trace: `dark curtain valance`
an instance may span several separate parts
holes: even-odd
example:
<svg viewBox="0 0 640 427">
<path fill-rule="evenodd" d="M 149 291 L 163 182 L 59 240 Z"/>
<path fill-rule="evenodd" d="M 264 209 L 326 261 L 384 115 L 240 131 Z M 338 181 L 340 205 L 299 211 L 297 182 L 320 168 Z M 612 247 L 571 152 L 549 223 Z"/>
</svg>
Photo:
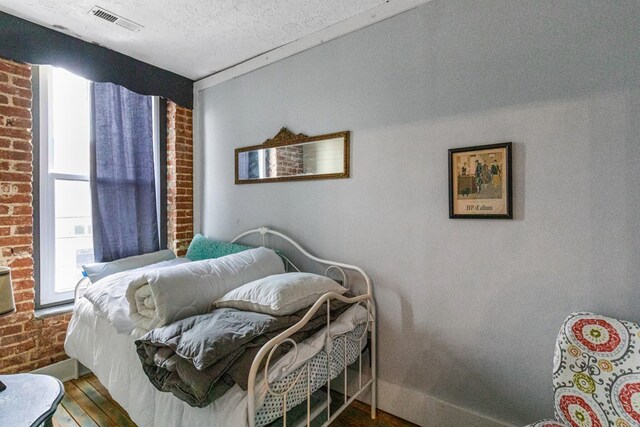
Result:
<svg viewBox="0 0 640 427">
<path fill-rule="evenodd" d="M 178 104 L 188 108 L 193 108 L 193 81 L 181 76 L 113 51 L 72 37 L 5 13 L 0 12 L 0 56 L 10 60 L 39 65 L 51 65 L 64 68 L 73 73 L 95 82 L 112 82 L 140 94 L 159 96 L 172 100 Z"/>
</svg>

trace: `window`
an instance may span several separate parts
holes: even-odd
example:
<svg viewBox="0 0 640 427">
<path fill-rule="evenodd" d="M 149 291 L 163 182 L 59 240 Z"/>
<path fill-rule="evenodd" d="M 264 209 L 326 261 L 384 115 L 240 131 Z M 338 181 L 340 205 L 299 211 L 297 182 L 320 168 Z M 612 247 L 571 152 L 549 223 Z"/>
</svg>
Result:
<svg viewBox="0 0 640 427">
<path fill-rule="evenodd" d="M 91 198 L 89 182 L 90 150 L 90 82 L 65 70 L 43 65 L 39 68 L 40 78 L 40 269 L 39 306 L 45 306 L 72 299 L 75 285 L 82 277 L 82 264 L 93 261 L 93 241 L 91 231 Z"/>
<path fill-rule="evenodd" d="M 37 303 L 38 308 L 72 301 L 75 286 L 82 277 L 82 265 L 94 262 L 92 227 L 91 194 L 89 181 L 90 167 L 90 132 L 91 128 L 90 107 L 90 81 L 62 69 L 49 66 L 38 66 L 40 119 L 39 128 L 39 207 L 38 211 L 40 227 L 39 242 L 39 271 Z M 158 99 L 154 98 L 154 149 L 158 151 Z M 156 170 L 158 170 L 158 156 L 156 156 Z"/>
</svg>

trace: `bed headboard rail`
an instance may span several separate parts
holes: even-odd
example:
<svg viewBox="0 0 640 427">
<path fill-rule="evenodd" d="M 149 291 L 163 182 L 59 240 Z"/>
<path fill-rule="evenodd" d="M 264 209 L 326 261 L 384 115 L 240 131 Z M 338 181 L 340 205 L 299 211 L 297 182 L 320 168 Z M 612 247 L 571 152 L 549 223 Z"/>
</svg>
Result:
<svg viewBox="0 0 640 427">
<path fill-rule="evenodd" d="M 367 273 L 361 268 L 357 266 L 335 261 L 328 260 L 320 258 L 310 253 L 294 240 L 288 236 L 282 233 L 267 227 L 261 227 L 249 230 L 242 233 L 235 237 L 230 243 L 234 243 L 246 236 L 254 234 L 262 234 L 263 246 L 266 246 L 266 235 L 270 234 L 278 237 L 290 243 L 294 247 L 303 255 L 313 261 L 327 266 L 327 273 L 333 268 L 354 270 L 359 273 L 364 278 L 367 288 L 367 294 L 371 296 L 372 294 L 372 285 L 371 280 Z"/>
</svg>

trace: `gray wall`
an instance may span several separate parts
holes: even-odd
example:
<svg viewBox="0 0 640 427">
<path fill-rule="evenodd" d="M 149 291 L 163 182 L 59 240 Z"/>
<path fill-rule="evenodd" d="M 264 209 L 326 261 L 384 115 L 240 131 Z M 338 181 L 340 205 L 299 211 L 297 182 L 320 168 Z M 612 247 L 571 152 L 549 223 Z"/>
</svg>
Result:
<svg viewBox="0 0 640 427">
<path fill-rule="evenodd" d="M 585 309 L 640 322 L 640 222 L 640 3 L 636 1 L 534 1 L 445 0 L 436 1 L 202 92 L 203 167 L 202 233 L 224 239 L 253 226 L 268 225 L 285 230 L 319 255 L 360 265 L 373 277 L 379 310 L 380 378 L 503 420 L 521 423 L 552 414 L 551 369 L 555 337 L 563 318 L 572 311 Z M 255 144 L 275 135 L 282 125 L 309 135 L 352 130 L 352 179 L 236 186 L 233 182 L 233 149 Z M 448 219 L 447 148 L 514 141 L 514 221 Z"/>
</svg>

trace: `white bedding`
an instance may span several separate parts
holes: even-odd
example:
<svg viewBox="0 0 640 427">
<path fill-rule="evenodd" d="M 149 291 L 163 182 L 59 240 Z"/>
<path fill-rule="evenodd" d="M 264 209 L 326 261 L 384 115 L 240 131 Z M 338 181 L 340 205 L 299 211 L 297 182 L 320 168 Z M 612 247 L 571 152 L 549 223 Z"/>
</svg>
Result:
<svg viewBox="0 0 640 427">
<path fill-rule="evenodd" d="M 129 316 L 129 307 L 126 297 L 126 292 L 129 282 L 148 271 L 174 266 L 190 262 L 190 260 L 183 258 L 177 258 L 153 264 L 147 266 L 110 275 L 90 285 L 83 296 L 92 303 L 96 312 L 107 319 L 116 329 L 118 333 L 129 334 L 133 331 L 135 325 Z"/>
<path fill-rule="evenodd" d="M 271 249 L 260 247 L 214 259 L 196 261 L 170 268 L 147 270 L 128 282 L 126 297 L 129 304 L 129 315 L 137 327 L 148 330 L 166 325 L 185 318 L 210 312 L 215 301 L 230 291 L 249 282 L 276 274 L 284 273 L 284 265 L 282 259 Z"/>
<path fill-rule="evenodd" d="M 69 326 L 65 343 L 65 350 L 69 356 L 77 359 L 91 370 L 110 392 L 115 400 L 126 409 L 133 421 L 141 427 L 149 426 L 162 427 L 187 426 L 191 427 L 242 426 L 248 425 L 247 418 L 247 395 L 237 384 L 221 397 L 205 408 L 194 408 L 170 394 L 157 391 L 144 374 L 133 342 L 143 331 L 134 331 L 131 335 L 119 334 L 106 317 L 97 314 L 92 302 L 82 297 L 76 304 Z M 285 376 L 319 353 L 326 341 L 326 328 L 298 345 L 298 357 L 295 364 L 287 366 L 294 356 L 292 352 L 286 355 L 271 367 L 269 372 L 270 382 Z M 331 324 L 330 337 L 352 330 L 359 324 L 367 320 L 367 312 L 361 305 L 354 305 Z M 256 390 L 259 408 L 266 393 L 265 381 L 259 381 Z"/>
</svg>

